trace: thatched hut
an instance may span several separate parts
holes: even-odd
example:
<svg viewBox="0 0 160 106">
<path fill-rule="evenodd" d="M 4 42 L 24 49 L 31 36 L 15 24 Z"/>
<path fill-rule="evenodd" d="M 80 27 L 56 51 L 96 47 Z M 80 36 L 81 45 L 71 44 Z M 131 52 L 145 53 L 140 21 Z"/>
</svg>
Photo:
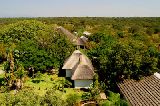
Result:
<svg viewBox="0 0 160 106">
<path fill-rule="evenodd" d="M 88 40 L 89 39 L 84 36 L 81 36 L 81 37 L 77 39 L 76 43 L 78 50 L 80 48 L 85 49 L 85 46 Z"/>
<path fill-rule="evenodd" d="M 92 35 L 91 34 L 90 32 L 86 31 L 85 32 L 84 30 L 83 35 L 88 36 Z"/>
<path fill-rule="evenodd" d="M 63 67 L 61 68 L 64 69 L 66 72 L 66 77 L 70 77 L 72 81 L 73 80 L 74 82 L 74 87 L 77 88 L 88 88 L 90 85 L 91 84 L 93 83 L 94 69 L 91 62 L 87 56 L 82 53 L 78 50 L 75 50 L 71 56 L 66 60 Z"/>
<path fill-rule="evenodd" d="M 60 26 L 56 28 L 58 29 L 57 30 L 65 35 L 70 41 L 71 43 L 72 41 L 73 45 L 77 46 L 77 50 L 78 49 L 80 48 L 85 49 L 85 46 L 88 40 L 88 38 L 84 36 L 79 37 L 73 34 L 66 29 L 61 26 Z"/>
</svg>

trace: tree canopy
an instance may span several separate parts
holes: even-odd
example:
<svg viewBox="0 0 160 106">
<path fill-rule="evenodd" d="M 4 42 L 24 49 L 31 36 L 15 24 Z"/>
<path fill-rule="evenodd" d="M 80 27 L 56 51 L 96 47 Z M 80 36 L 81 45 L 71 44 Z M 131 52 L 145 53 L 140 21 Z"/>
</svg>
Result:
<svg viewBox="0 0 160 106">
<path fill-rule="evenodd" d="M 108 83 L 109 87 L 115 84 L 112 84 L 123 80 L 124 79 L 140 79 L 141 77 L 150 75 L 157 71 L 158 59 L 157 55 L 158 53 L 157 48 L 156 48 L 152 45 L 147 45 L 143 42 L 138 40 L 128 39 L 123 41 L 118 40 L 114 37 L 99 33 L 100 34 L 96 34 L 91 37 L 92 41 L 97 42 L 97 43 L 96 47 L 93 48 L 88 51 L 88 55 L 92 58 L 94 66 L 95 66 L 97 70 L 100 77 L 100 80 L 105 81 L 105 83 Z M 97 38 L 98 35 L 99 38 Z M 95 38 L 96 35 L 96 39 Z"/>
<path fill-rule="evenodd" d="M 2 47 L 7 50 L 10 46 L 14 44 L 15 46 L 14 51 L 18 51 L 19 57 L 18 56 L 19 61 L 23 64 L 25 68 L 29 68 L 32 67 L 36 70 L 42 71 L 53 68 L 57 68 L 61 66 L 63 63 L 65 58 L 72 52 L 74 48 L 71 42 L 62 34 L 57 32 L 55 27 L 51 26 L 52 25 L 47 25 L 39 21 L 31 20 L 25 20 L 23 21 L 19 21 L 19 22 L 7 25 L 3 28 L 0 31 L 0 39 L 3 45 L 4 43 L 5 47 Z"/>
</svg>

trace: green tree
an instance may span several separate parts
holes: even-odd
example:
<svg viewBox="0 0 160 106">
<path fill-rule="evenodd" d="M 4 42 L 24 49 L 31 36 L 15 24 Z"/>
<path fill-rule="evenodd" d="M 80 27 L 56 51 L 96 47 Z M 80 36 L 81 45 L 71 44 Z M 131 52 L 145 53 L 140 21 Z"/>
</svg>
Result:
<svg viewBox="0 0 160 106">
<path fill-rule="evenodd" d="M 94 66 L 97 68 L 100 80 L 105 82 L 107 85 L 109 89 L 114 88 L 113 91 L 116 87 L 116 83 L 122 80 L 130 78 L 136 79 L 140 79 L 141 77 L 150 75 L 157 71 L 157 62 L 158 60 L 156 54 L 157 53 L 156 49 L 152 50 L 151 48 L 140 41 L 134 40 L 130 40 L 121 42 L 110 36 L 105 35 L 104 37 L 97 46 L 97 47 L 93 49 L 88 52 L 88 55 L 92 58 Z"/>
<path fill-rule="evenodd" d="M 46 94 L 42 100 L 42 103 L 41 104 L 45 106 L 66 106 L 66 102 L 65 101 L 62 97 L 62 92 L 53 90 L 50 90 L 46 92 Z"/>
<path fill-rule="evenodd" d="M 57 32 L 53 26 L 49 25 L 47 25 L 39 21 L 31 20 L 23 20 L 25 21 L 21 21 L 11 24 L 7 25 L 3 28 L 1 29 L 0 34 L 0 41 L 9 46 L 9 45 L 13 43 L 17 46 L 15 47 L 19 52 L 19 60 L 23 65 L 25 68 L 26 69 L 34 69 L 36 73 L 37 70 L 38 71 L 45 72 L 45 70 L 52 69 L 53 67 L 55 68 L 59 68 L 63 63 L 65 58 L 69 56 L 70 54 L 74 49 L 73 45 L 72 44 L 64 35 Z"/>
</svg>

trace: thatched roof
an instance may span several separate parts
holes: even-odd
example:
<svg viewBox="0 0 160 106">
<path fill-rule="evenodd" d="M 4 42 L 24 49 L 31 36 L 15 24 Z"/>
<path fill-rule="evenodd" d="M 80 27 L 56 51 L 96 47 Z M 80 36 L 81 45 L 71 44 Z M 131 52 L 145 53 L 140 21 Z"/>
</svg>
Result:
<svg viewBox="0 0 160 106">
<path fill-rule="evenodd" d="M 74 72 L 71 79 L 74 80 L 80 80 L 86 79 L 90 80 L 88 79 L 93 79 L 94 73 L 92 69 L 87 65 L 80 64 L 79 66 L 78 64 L 78 66 Z"/>
<path fill-rule="evenodd" d="M 77 46 L 81 45 L 85 45 L 88 40 L 89 39 L 84 36 L 82 36 L 79 38 L 75 35 L 70 32 L 66 29 L 61 26 L 60 26 L 56 28 L 58 29 L 58 30 L 65 35 L 66 35 L 66 37 L 75 45 L 79 45 Z"/>
<path fill-rule="evenodd" d="M 76 51 L 74 51 L 70 57 L 66 60 L 63 67 L 61 68 L 64 69 L 73 69 L 78 63 L 79 65 L 79 61 L 80 57 L 79 58 L 80 54 L 80 53 L 77 49 Z"/>
<path fill-rule="evenodd" d="M 61 26 L 57 27 L 57 29 L 67 36 L 67 37 L 72 43 L 76 44 L 76 42 L 78 38 L 73 34 L 66 29 Z"/>
<path fill-rule="evenodd" d="M 81 55 L 82 54 L 79 50 L 75 50 L 73 53 L 73 54 L 77 54 Z"/>
<path fill-rule="evenodd" d="M 72 76 L 72 80 L 76 80 L 89 79 L 93 79 L 94 74 L 94 70 L 91 62 L 88 57 L 83 54 L 81 54 L 80 57 L 80 63 L 76 69 L 75 70 Z"/>
<path fill-rule="evenodd" d="M 80 38 L 78 38 L 76 42 L 76 45 L 83 45 L 81 46 L 85 45 L 85 42 Z"/>
<path fill-rule="evenodd" d="M 123 82 L 119 84 L 118 83 L 121 92 L 129 102 L 132 106 L 160 106 L 160 79 L 154 75 L 150 75 L 152 76 L 145 77 L 141 80 L 140 81 L 130 80 L 124 80 L 124 82 Z"/>
<path fill-rule="evenodd" d="M 92 70 L 94 70 L 92 64 L 90 60 L 86 55 L 82 54 L 81 56 L 80 54 L 80 64 L 81 64 L 89 66 Z"/>
<path fill-rule="evenodd" d="M 81 36 L 81 37 L 77 39 L 76 44 L 77 45 L 85 45 L 87 42 L 88 40 L 89 39 L 84 36 Z"/>
<path fill-rule="evenodd" d="M 94 73 L 94 69 L 91 62 L 87 56 L 82 53 L 78 50 L 75 50 L 71 56 L 70 55 L 69 59 L 67 59 L 62 69 L 72 69 L 72 78 L 70 79 L 74 80 L 78 80 L 89 79 L 93 79 Z"/>
<path fill-rule="evenodd" d="M 85 42 L 89 41 L 88 40 L 88 38 L 84 36 L 79 37 Z"/>
</svg>

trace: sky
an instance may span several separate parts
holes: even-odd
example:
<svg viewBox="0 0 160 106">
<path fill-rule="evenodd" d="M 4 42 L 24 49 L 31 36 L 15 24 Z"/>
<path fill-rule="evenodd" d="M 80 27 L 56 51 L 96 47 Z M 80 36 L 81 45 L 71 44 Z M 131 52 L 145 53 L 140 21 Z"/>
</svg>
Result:
<svg viewBox="0 0 160 106">
<path fill-rule="evenodd" d="M 135 17 L 160 17 L 160 0 L 0 0 L 0 17 L 87 17 Z"/>
</svg>

